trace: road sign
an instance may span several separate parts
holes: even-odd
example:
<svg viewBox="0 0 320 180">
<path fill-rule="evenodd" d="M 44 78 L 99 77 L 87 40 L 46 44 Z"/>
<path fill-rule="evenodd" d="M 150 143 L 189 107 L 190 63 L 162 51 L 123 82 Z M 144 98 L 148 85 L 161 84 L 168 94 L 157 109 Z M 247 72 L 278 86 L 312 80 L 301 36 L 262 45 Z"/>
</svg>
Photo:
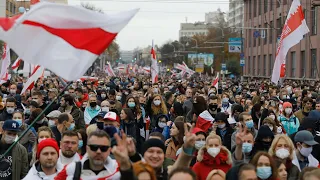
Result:
<svg viewBox="0 0 320 180">
<path fill-rule="evenodd" d="M 267 37 L 265 37 L 266 35 L 266 31 L 265 30 L 261 30 L 261 38 L 263 39 Z"/>
<path fill-rule="evenodd" d="M 229 38 L 229 52 L 238 53 L 242 52 L 241 51 L 242 38 Z"/>
<path fill-rule="evenodd" d="M 256 31 L 255 30 L 253 34 L 254 38 L 257 38 L 261 36 L 260 32 L 257 30 Z"/>
<path fill-rule="evenodd" d="M 224 72 L 226 69 L 226 64 L 224 62 L 222 65 L 221 63 L 222 69 Z"/>
<path fill-rule="evenodd" d="M 240 59 L 240 66 L 245 66 L 245 59 Z"/>
<path fill-rule="evenodd" d="M 244 53 L 240 53 L 240 59 L 244 59 L 244 55 L 245 57 Z"/>
</svg>

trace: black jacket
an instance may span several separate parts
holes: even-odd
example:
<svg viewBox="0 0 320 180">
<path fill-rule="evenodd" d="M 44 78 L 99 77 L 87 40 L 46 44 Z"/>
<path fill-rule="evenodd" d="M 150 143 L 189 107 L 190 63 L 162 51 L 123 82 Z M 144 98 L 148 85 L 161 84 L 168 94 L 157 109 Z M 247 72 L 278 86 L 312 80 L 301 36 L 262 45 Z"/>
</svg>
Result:
<svg viewBox="0 0 320 180">
<path fill-rule="evenodd" d="M 5 108 L 2 113 L 0 115 L 0 121 L 4 121 L 10 119 L 12 119 L 12 114 L 8 114 Z"/>
</svg>

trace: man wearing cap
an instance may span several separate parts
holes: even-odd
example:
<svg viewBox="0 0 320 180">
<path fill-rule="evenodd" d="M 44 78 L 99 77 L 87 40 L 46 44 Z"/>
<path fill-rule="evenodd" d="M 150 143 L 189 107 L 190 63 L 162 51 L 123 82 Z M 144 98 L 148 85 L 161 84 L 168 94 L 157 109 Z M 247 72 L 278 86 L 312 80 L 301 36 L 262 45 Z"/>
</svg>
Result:
<svg viewBox="0 0 320 180">
<path fill-rule="evenodd" d="M 63 95 L 60 101 L 60 107 L 58 110 L 63 113 L 70 113 L 73 118 L 75 122 L 75 128 L 76 130 L 85 128 L 84 115 L 82 111 L 74 104 L 74 97 L 68 94 L 64 94 L 66 95 Z"/>
<path fill-rule="evenodd" d="M 28 156 L 27 151 L 23 145 L 22 146 L 19 142 L 1 159 L 0 160 L 0 176 L 2 180 L 20 180 L 26 176 L 28 172 L 28 166 L 29 168 L 28 160 Z M 3 155 L 11 145 L 12 145 L 16 138 L 18 133 L 20 130 L 19 125 L 16 121 L 10 120 L 6 120 L 3 125 L 2 130 L 3 128 L 3 132 L 0 136 L 1 141 L 0 142 L 0 154 Z"/>
<path fill-rule="evenodd" d="M 47 119 L 50 121 L 48 123 L 50 127 L 56 126 L 58 122 L 58 118 L 61 113 L 59 110 L 55 110 L 51 112 L 47 115 Z"/>
<path fill-rule="evenodd" d="M 297 132 L 296 136 L 295 134 L 294 140 L 296 148 L 295 152 L 296 156 L 293 157 L 292 163 L 298 167 L 300 171 L 304 169 L 306 167 L 318 167 L 319 165 L 319 161 L 312 156 L 314 155 L 311 154 L 314 145 L 318 144 L 314 139 L 312 133 L 306 130 L 302 130 L 302 131 Z"/>
<path fill-rule="evenodd" d="M 44 179 L 49 180 L 53 180 L 56 175 L 63 169 L 63 165 L 57 162 L 59 155 L 59 148 L 57 143 L 54 139 L 50 138 L 48 139 L 42 140 L 38 145 L 37 150 L 36 157 L 37 155 L 37 160 L 32 166 L 24 180 L 42 180 Z"/>
</svg>

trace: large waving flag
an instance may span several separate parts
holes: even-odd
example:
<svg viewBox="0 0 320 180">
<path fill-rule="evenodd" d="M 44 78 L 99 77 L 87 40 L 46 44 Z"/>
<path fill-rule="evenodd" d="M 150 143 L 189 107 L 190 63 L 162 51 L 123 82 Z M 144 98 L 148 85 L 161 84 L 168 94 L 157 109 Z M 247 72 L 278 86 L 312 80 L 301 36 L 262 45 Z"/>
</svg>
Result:
<svg viewBox="0 0 320 180">
<path fill-rule="evenodd" d="M 152 44 L 151 55 L 151 69 L 152 83 L 157 83 L 158 81 L 158 69 L 159 69 L 156 57 L 156 54 L 153 46 L 153 42 Z"/>
<path fill-rule="evenodd" d="M 81 77 L 96 59 L 112 42 L 122 28 L 124 28 L 137 12 L 139 10 L 134 10 L 113 14 L 104 14 L 85 9 L 85 8 L 52 3 L 41 2 L 34 5 L 31 10 L 24 14 L 13 18 L 0 18 L 0 39 L 4 40 L 24 61 L 33 64 L 37 64 L 52 71 L 56 74 L 69 81 L 76 80 Z"/>
<path fill-rule="evenodd" d="M 2 57 L 1 66 L 0 79 L 2 80 L 7 78 L 8 76 L 8 67 L 9 67 L 11 62 L 10 57 L 10 49 L 7 44 L 4 44 L 3 48 L 3 52 Z"/>
<path fill-rule="evenodd" d="M 18 57 L 12 65 L 12 67 L 11 65 L 12 70 L 17 70 L 19 67 L 22 61 L 22 59 Z"/>
<path fill-rule="evenodd" d="M 204 111 L 198 116 L 196 124 L 196 127 L 200 128 L 206 132 L 207 132 L 210 127 L 212 127 L 212 125 L 215 120 L 207 110 Z"/>
<path fill-rule="evenodd" d="M 212 85 L 213 86 L 218 90 L 219 74 L 219 72 L 218 72 L 215 79 L 213 80 Z"/>
<path fill-rule="evenodd" d="M 24 82 L 24 86 L 21 92 L 22 95 L 26 90 L 31 90 L 34 86 L 34 85 L 39 78 L 43 76 L 44 70 L 44 68 L 38 65 L 36 66 L 35 66 L 31 75 L 29 78 L 25 84 Z"/>
<path fill-rule="evenodd" d="M 303 40 L 303 35 L 304 35 L 309 32 L 309 28 L 307 26 L 304 16 L 303 12 L 302 7 L 299 0 L 293 0 L 292 4 L 285 23 L 283 28 L 279 44 L 277 50 L 276 58 L 275 60 L 271 81 L 277 84 L 279 80 L 280 76 L 280 73 L 284 78 L 285 70 L 285 61 L 287 53 L 291 47 L 292 47 L 298 43 L 299 43 L 302 38 Z"/>
</svg>

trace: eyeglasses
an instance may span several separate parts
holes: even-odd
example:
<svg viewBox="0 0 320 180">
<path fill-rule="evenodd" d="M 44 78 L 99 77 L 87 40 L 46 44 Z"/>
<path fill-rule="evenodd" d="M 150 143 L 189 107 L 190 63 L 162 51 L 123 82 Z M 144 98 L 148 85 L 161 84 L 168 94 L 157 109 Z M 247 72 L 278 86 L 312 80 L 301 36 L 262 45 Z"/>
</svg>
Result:
<svg viewBox="0 0 320 180">
<path fill-rule="evenodd" d="M 105 152 L 111 147 L 109 146 L 100 145 L 96 145 L 90 144 L 92 145 L 87 145 L 91 148 L 89 149 L 96 152 L 98 150 L 99 148 L 101 152 Z"/>
</svg>

